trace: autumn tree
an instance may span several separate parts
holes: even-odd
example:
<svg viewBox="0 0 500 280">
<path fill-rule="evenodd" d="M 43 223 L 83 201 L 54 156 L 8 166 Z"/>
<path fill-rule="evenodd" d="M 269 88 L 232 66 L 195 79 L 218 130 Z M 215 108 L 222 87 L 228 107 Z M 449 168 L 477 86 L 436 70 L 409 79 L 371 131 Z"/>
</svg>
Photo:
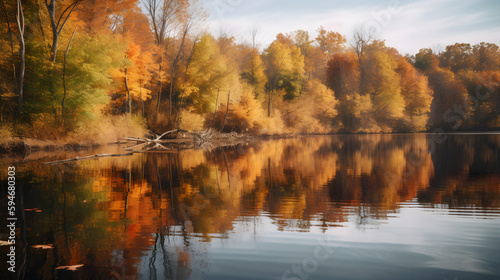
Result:
<svg viewBox="0 0 500 280">
<path fill-rule="evenodd" d="M 299 96 L 301 90 L 303 74 L 304 74 L 304 58 L 301 53 L 299 48 L 281 43 L 278 37 L 265 51 L 265 60 L 267 79 L 268 77 L 267 89 L 269 94 L 268 105 L 268 116 L 271 112 L 272 102 L 272 95 L 278 91 L 283 90 L 285 93 L 283 98 L 289 100 Z"/>
<path fill-rule="evenodd" d="M 292 33 L 293 41 L 294 39 L 295 46 L 299 48 L 303 56 L 308 56 L 310 50 L 312 46 L 313 41 L 308 31 L 302 30 L 297 30 Z"/>
<path fill-rule="evenodd" d="M 193 55 L 186 71 L 187 75 L 181 85 L 182 95 L 185 97 L 187 105 L 191 106 L 195 109 L 197 113 L 201 114 L 213 111 L 216 105 L 216 96 L 218 91 L 223 91 L 227 97 L 227 92 L 233 89 L 233 94 L 235 94 L 233 87 L 238 85 L 238 77 L 236 69 L 230 68 L 226 57 L 221 53 L 217 41 L 210 35 L 207 34 L 202 36 L 200 40 L 195 44 L 194 48 Z"/>
<path fill-rule="evenodd" d="M 373 107 L 375 120 L 381 125 L 385 126 L 390 130 L 395 127 L 397 121 L 403 117 L 404 107 L 404 101 L 401 94 L 400 81 L 400 77 L 396 72 L 397 64 L 393 57 L 383 52 L 374 53 L 373 61 L 375 73 L 373 79 L 375 84 L 373 87 Z"/>
<path fill-rule="evenodd" d="M 328 61 L 327 68 L 327 78 L 326 83 L 335 93 L 336 99 L 344 100 L 347 95 L 352 95 L 358 91 L 358 80 L 359 76 L 358 69 L 358 63 L 357 58 L 355 54 L 351 52 L 345 53 L 339 53 L 332 55 L 332 58 Z"/>
<path fill-rule="evenodd" d="M 499 95 L 500 85 L 500 71 L 462 71 L 457 74 L 457 78 L 461 81 L 468 93 L 468 97 L 470 101 L 470 107 L 465 107 L 463 110 L 467 112 L 468 108 L 470 111 L 470 115 L 463 116 L 459 114 L 457 115 L 465 120 L 466 127 L 469 129 L 480 129 L 485 130 L 498 128 L 500 125 L 500 99 Z M 454 108 L 454 112 L 460 112 L 460 108 L 464 105 L 460 104 Z"/>
<path fill-rule="evenodd" d="M 264 103 L 265 93 L 265 86 L 267 82 L 267 77 L 265 73 L 265 69 L 263 61 L 259 52 L 255 49 L 245 50 L 246 54 L 241 71 L 241 75 L 242 79 L 252 86 L 255 94 L 258 100 Z"/>
<path fill-rule="evenodd" d="M 43 44 L 31 41 L 28 46 L 31 51 L 41 54 L 37 56 L 29 56 L 27 62 L 33 66 L 27 69 L 27 75 L 30 81 L 26 88 L 26 111 L 32 118 L 56 129 L 62 124 L 58 120 L 63 116 L 65 126 L 58 131 L 63 134 L 65 129 L 72 130 L 83 122 L 88 121 L 88 117 L 95 116 L 98 112 L 96 106 L 105 104 L 108 100 L 108 92 L 111 88 L 111 76 L 108 71 L 113 68 L 124 67 L 126 61 L 124 54 L 127 46 L 110 34 L 103 36 L 96 37 L 77 32 L 71 43 L 71 55 L 67 56 L 66 68 L 65 73 L 66 81 L 63 85 L 59 75 L 54 75 L 61 72 L 61 67 L 52 65 L 46 58 Z M 62 38 L 69 41 L 71 34 L 64 34 Z M 64 115 L 62 115 L 62 103 L 64 98 Z M 52 71 L 53 75 L 46 75 L 47 71 Z"/>
<path fill-rule="evenodd" d="M 363 98 L 359 93 L 359 71 L 357 55 L 351 52 L 334 54 L 328 62 L 327 75 L 327 85 L 333 90 L 338 101 L 337 109 L 338 113 L 337 120 L 346 132 L 356 132 L 362 127 L 362 114 L 366 115 L 371 113 L 371 100 L 368 98 Z"/>
<path fill-rule="evenodd" d="M 147 12 L 157 48 L 156 60 L 158 64 L 158 76 L 159 87 L 157 95 L 156 114 L 157 119 L 160 111 L 161 98 L 163 87 L 163 79 L 162 75 L 163 71 L 162 66 L 165 51 L 168 49 L 169 45 L 174 41 L 172 36 L 177 33 L 174 31 L 178 30 L 180 22 L 185 18 L 189 7 L 189 0 L 143 0 L 142 2 Z"/>
<path fill-rule="evenodd" d="M 346 38 L 342 35 L 337 32 L 332 31 L 328 31 L 322 26 L 317 30 L 318 33 L 315 39 L 315 42 L 309 56 L 305 59 L 307 64 L 312 65 L 309 67 L 313 69 L 313 76 L 318 79 L 325 82 L 327 78 L 326 73 L 328 67 L 327 62 L 331 59 L 332 55 L 341 53 L 345 51 Z"/>
<path fill-rule="evenodd" d="M 17 84 L 18 106 L 18 114 L 21 115 L 23 110 L 23 101 L 24 87 L 25 65 L 25 38 L 24 40 L 25 32 L 25 22 L 23 8 L 21 0 L 17 0 L 17 12 L 15 18 L 16 19 L 19 45 L 19 69 L 17 75 Z"/>
<path fill-rule="evenodd" d="M 384 41 L 375 40 L 363 47 L 362 62 L 365 68 L 363 72 L 365 81 L 362 88 L 360 81 L 363 68 L 359 66 L 359 54 L 353 52 L 334 54 L 328 63 L 327 76 L 327 85 L 334 90 L 339 101 L 338 108 L 338 119 L 343 128 L 351 132 L 360 130 L 374 132 L 381 130 L 388 131 L 421 131 L 426 129 L 429 111 L 432 98 L 432 92 L 428 86 L 426 77 L 418 73 L 411 64 L 394 49 L 386 46 Z"/>
<path fill-rule="evenodd" d="M 259 133 L 262 126 L 262 119 L 264 115 L 264 111 L 261 106 L 261 104 L 254 96 L 251 88 L 245 88 L 238 101 L 231 103 L 231 110 L 227 111 L 226 104 L 221 105 L 221 109 L 216 112 L 214 127 L 222 127 L 222 124 L 225 118 L 226 122 L 224 126 L 226 132 L 234 131 L 240 133 Z M 228 112 L 227 117 L 226 112 Z"/>
<path fill-rule="evenodd" d="M 123 68 L 117 69 L 112 69 L 113 78 L 118 91 L 113 92 L 113 100 L 110 105 L 113 112 L 123 112 L 132 113 L 132 103 L 136 101 L 140 102 L 141 111 L 144 116 L 145 108 L 144 102 L 149 99 L 151 90 L 148 86 L 154 72 L 152 54 L 154 50 L 153 43 L 153 34 L 149 28 L 149 22 L 138 6 L 138 2 L 134 0 L 129 0 L 122 3 L 108 3 L 107 14 L 108 12 L 107 21 L 102 23 L 107 25 L 107 30 L 101 30 L 100 32 L 111 32 L 116 36 L 120 37 L 127 42 L 128 47 L 124 55 L 128 62 Z M 94 29 L 95 32 L 100 29 Z"/>
<path fill-rule="evenodd" d="M 461 44 L 457 43 L 457 44 L 447 46 L 445 51 L 440 54 L 439 57 L 440 63 L 440 67 L 445 68 L 449 68 L 452 72 L 456 73 L 460 70 L 468 69 L 474 67 L 474 57 L 471 44 Z"/>
<path fill-rule="evenodd" d="M 345 48 L 346 41 L 346 37 L 337 32 L 331 31 L 327 31 L 323 26 L 319 26 L 321 27 L 317 30 L 318 34 L 315 39 L 318 44 L 319 48 L 324 52 L 329 54 L 333 54 L 342 52 Z"/>
<path fill-rule="evenodd" d="M 500 71 L 500 51 L 499 47 L 495 44 L 482 42 L 482 43 L 473 46 L 473 50 L 472 51 L 475 59 L 474 64 L 474 69 L 477 71 Z"/>
<path fill-rule="evenodd" d="M 361 29 L 356 29 L 351 47 L 356 55 L 358 59 L 358 63 L 360 70 L 359 88 L 362 95 L 367 94 L 367 85 L 366 72 L 367 70 L 365 64 L 365 60 L 364 60 L 366 56 L 367 48 L 373 40 L 373 34 L 367 32 Z"/>
<path fill-rule="evenodd" d="M 290 47 L 294 46 L 295 44 L 293 36 L 293 34 L 285 33 L 287 34 L 280 33 L 276 35 L 276 41 L 282 44 L 287 45 Z"/>
<path fill-rule="evenodd" d="M 418 131 L 426 131 L 428 120 L 434 93 L 429 86 L 427 77 L 414 68 L 405 58 L 400 57 L 396 60 L 398 61 L 398 66 L 396 70 L 400 77 L 401 94 L 405 101 L 404 112 L 404 118 L 402 126 L 398 128 L 399 130 Z"/>
<path fill-rule="evenodd" d="M 337 115 L 337 106 L 338 102 L 333 91 L 323 84 L 318 80 L 311 80 L 307 85 L 305 92 L 306 93 L 305 97 L 314 100 L 313 116 L 317 121 L 320 126 L 322 126 L 322 132 L 329 132 L 333 130 L 334 120 Z"/>
<path fill-rule="evenodd" d="M 455 75 L 455 76 L 467 90 L 469 102 L 454 105 L 453 113 L 447 116 L 450 121 L 455 121 L 462 127 L 469 129 L 486 129 L 489 127 L 498 127 L 497 118 L 498 99 L 497 96 L 498 83 L 497 83 L 500 67 L 500 52 L 498 46 L 484 42 L 473 46 L 469 44 L 458 44 L 447 46 L 445 51 L 439 55 L 440 65 L 450 69 Z"/>
<path fill-rule="evenodd" d="M 431 108 L 432 112 L 431 117 L 431 123 L 433 127 L 439 127 L 445 129 L 457 129 L 461 126 L 465 116 L 470 115 L 470 106 L 468 98 L 467 90 L 459 80 L 457 80 L 455 75 L 452 71 L 439 67 L 436 60 L 426 72 L 426 75 L 428 75 L 429 83 L 434 92 L 434 97 Z M 459 112 L 455 114 L 454 110 L 459 110 Z"/>
<path fill-rule="evenodd" d="M 175 76 L 176 71 L 180 63 L 182 58 L 189 55 L 185 54 L 191 52 L 191 50 L 187 50 L 189 38 L 191 34 L 190 33 L 197 24 L 204 19 L 205 15 L 201 7 L 198 3 L 193 3 L 189 8 L 183 19 L 180 19 L 181 23 L 180 27 L 173 32 L 178 36 L 174 36 L 174 38 L 168 38 L 172 41 L 167 43 L 168 47 L 170 47 L 169 51 L 171 55 L 170 60 L 170 74 L 169 97 L 169 106 L 168 121 L 170 125 L 172 118 L 172 114 L 173 104 L 172 102 L 174 86 Z"/>
<path fill-rule="evenodd" d="M 19 111 L 17 106 L 13 106 L 14 97 L 18 97 L 17 90 L 17 75 L 16 71 L 18 67 L 18 57 L 15 48 L 15 34 L 19 32 L 15 23 L 15 17 L 10 16 L 13 14 L 17 16 L 18 3 L 13 1 L 5 3 L 3 0 L 0 3 L 0 35 L 0 46 L 0 96 L 2 103 L 1 107 L 2 109 L 1 118 L 4 122 L 8 118 L 12 118 Z"/>
<path fill-rule="evenodd" d="M 432 107 L 432 122 L 434 126 L 439 126 L 445 129 L 463 129 L 484 128 L 494 126 L 495 115 L 497 104 L 496 99 L 490 97 L 495 91 L 495 78 L 500 66 L 500 53 L 497 45 L 484 43 L 474 45 L 457 43 L 446 47 L 445 51 L 437 55 L 428 49 L 424 49 L 415 55 L 415 67 L 422 69 L 429 78 L 429 82 L 435 92 L 434 101 Z"/>
<path fill-rule="evenodd" d="M 143 51 L 139 45 L 133 42 L 129 42 L 125 56 L 128 61 L 127 65 L 123 68 L 113 69 L 111 73 L 112 73 L 115 80 L 116 86 L 119 90 L 118 92 L 124 92 L 124 98 L 115 98 L 117 104 L 114 105 L 115 108 L 123 107 L 118 104 L 120 104 L 126 103 L 125 110 L 128 113 L 132 113 L 132 102 L 136 101 L 140 102 L 141 108 L 141 114 L 144 115 L 144 102 L 150 98 L 151 90 L 144 85 L 151 79 L 153 71 L 152 67 L 154 64 L 153 58 L 151 52 Z"/>
<path fill-rule="evenodd" d="M 59 37 L 65 26 L 67 22 L 74 10 L 83 0 L 73 0 L 65 6 L 61 7 L 57 10 L 55 0 L 45 0 L 45 4 L 49 15 L 51 28 L 52 32 L 52 39 L 51 54 L 50 61 L 56 62 L 57 53 L 58 49 L 58 45 Z"/>
<path fill-rule="evenodd" d="M 439 64 L 438 59 L 431 49 L 427 48 L 425 49 L 421 49 L 414 57 L 414 62 L 413 60 L 414 66 L 415 68 L 421 70 L 421 71 L 425 71 L 431 68 L 435 64 Z"/>
<path fill-rule="evenodd" d="M 81 29 L 90 34 L 101 34 L 111 30 L 111 25 L 110 21 L 112 13 L 110 5 L 111 5 L 111 1 L 89 0 L 85 0 L 84 5 L 79 5 L 78 9 L 75 9 L 74 12 L 76 15 L 76 19 Z"/>
</svg>

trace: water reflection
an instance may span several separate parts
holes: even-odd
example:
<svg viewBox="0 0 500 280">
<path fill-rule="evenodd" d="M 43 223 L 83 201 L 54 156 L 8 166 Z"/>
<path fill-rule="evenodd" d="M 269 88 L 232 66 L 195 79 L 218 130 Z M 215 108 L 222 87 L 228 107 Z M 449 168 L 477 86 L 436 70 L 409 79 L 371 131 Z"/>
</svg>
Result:
<svg viewBox="0 0 500 280">
<path fill-rule="evenodd" d="M 222 263 L 234 261 L 233 273 L 264 260 L 270 266 L 267 272 L 277 278 L 293 263 L 280 261 L 298 253 L 286 246 L 297 246 L 316 236 L 349 229 L 364 230 L 391 223 L 391 217 L 403 218 L 401 211 L 405 209 L 424 208 L 449 217 L 460 216 L 468 219 L 490 218 L 489 227 L 498 222 L 500 210 L 500 135 L 450 135 L 446 141 L 430 149 L 431 135 L 367 135 L 311 137 L 275 140 L 207 152 L 190 150 L 174 154 L 136 154 L 132 157 L 106 158 L 61 165 L 40 166 L 41 159 L 18 164 L 18 184 L 23 186 L 24 208 L 43 211 L 26 211 L 24 223 L 28 247 L 25 274 L 26 279 L 182 279 L 231 279 L 230 273 L 217 270 Z M 55 267 L 85 264 L 77 271 L 59 270 Z M 52 243 L 53 249 L 41 250 L 29 246 Z M 437 259 L 428 262 L 430 267 L 444 256 L 426 251 Z M 263 272 L 254 278 L 267 278 Z M 482 235 L 472 229 L 471 236 Z M 335 278 L 335 273 L 323 277 Z M 483 272 L 472 269 L 467 272 Z M 492 265 L 491 260 L 484 265 Z"/>
</svg>

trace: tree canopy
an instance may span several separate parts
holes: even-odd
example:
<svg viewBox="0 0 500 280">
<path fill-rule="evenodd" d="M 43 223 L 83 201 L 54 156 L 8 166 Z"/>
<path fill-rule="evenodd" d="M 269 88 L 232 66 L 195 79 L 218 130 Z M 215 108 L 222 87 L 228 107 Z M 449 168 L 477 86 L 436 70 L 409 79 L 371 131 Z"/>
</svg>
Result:
<svg viewBox="0 0 500 280">
<path fill-rule="evenodd" d="M 114 1 L 66 0 L 62 1 L 46 1 L 42 5 L 36 1 L 0 1 L 0 12 L 0 120 L 21 135 L 30 135 L 30 131 L 45 131 L 48 138 L 63 137 L 107 116 L 135 116 L 152 131 L 178 128 L 185 129 L 208 129 L 256 133 L 412 132 L 428 131 L 437 128 L 448 130 L 498 129 L 500 125 L 500 50 L 497 45 L 485 42 L 478 44 L 459 43 L 448 46 L 440 53 L 425 48 L 413 55 L 404 56 L 381 40 L 359 31 L 349 43 L 344 35 L 321 26 L 313 33 L 303 30 L 277 34 L 275 40 L 261 49 L 256 45 L 257 31 L 252 34 L 252 42 L 238 41 L 235 36 L 224 31 L 215 37 L 204 29 L 206 12 L 197 1 L 150 0 L 141 2 L 137 0 Z"/>
</svg>

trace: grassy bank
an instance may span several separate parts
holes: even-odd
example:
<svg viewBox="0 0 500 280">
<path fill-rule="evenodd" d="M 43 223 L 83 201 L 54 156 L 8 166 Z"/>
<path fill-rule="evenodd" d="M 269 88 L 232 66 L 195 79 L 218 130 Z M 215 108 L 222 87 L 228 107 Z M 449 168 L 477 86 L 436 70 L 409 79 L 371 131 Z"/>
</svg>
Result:
<svg viewBox="0 0 500 280">
<path fill-rule="evenodd" d="M 46 151 L 71 150 L 87 149 L 115 142 L 124 137 L 141 137 L 148 132 L 144 122 L 141 118 L 124 116 L 99 117 L 100 118 L 80 126 L 70 132 L 64 133 L 59 132 L 55 126 L 36 127 L 30 126 L 14 127 L 0 126 L 0 154 L 19 153 L 26 153 L 43 150 Z"/>
</svg>

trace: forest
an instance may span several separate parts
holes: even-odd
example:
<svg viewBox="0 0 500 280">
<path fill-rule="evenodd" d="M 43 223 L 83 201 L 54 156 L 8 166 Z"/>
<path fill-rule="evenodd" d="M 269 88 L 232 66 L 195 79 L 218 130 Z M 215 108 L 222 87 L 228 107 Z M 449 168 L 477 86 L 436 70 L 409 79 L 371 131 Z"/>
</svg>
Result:
<svg viewBox="0 0 500 280">
<path fill-rule="evenodd" d="M 500 51 L 497 45 L 485 42 L 478 44 L 459 43 L 447 46 L 440 52 L 424 48 L 415 54 L 402 54 L 368 32 L 358 29 L 351 38 L 320 26 L 314 34 L 304 30 L 277 34 L 275 40 L 267 46 L 259 45 L 259 30 L 249 28 L 247 42 L 221 28 L 220 34 L 211 34 L 207 26 L 208 10 L 197 0 L 126 0 L 108 1 L 86 0 L 0 0 L 0 135 L 2 140 L 19 137 L 49 140 L 71 139 L 101 141 L 127 136 L 140 136 L 148 131 L 159 133 L 172 129 L 199 131 L 211 128 L 217 131 L 268 135 L 281 134 L 374 133 L 474 130 L 497 130 L 500 126 Z"/>
</svg>

